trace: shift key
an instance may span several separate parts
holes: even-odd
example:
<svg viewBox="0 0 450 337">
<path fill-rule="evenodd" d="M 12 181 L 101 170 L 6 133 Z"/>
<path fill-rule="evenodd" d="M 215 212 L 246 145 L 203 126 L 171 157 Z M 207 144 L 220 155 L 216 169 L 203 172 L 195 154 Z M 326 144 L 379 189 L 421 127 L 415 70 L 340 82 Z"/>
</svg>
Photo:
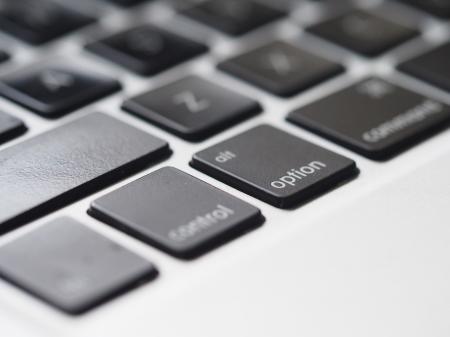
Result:
<svg viewBox="0 0 450 337">
<path fill-rule="evenodd" d="M 170 153 L 168 143 L 102 113 L 94 113 L 78 119 L 6 149 L 0 152 L 0 233 L 4 233 L 102 188 L 143 168 Z"/>
<path fill-rule="evenodd" d="M 345 157 L 315 145 L 268 125 L 261 125 L 232 138 L 211 147 L 194 155 L 191 165 L 195 168 L 233 187 L 280 208 L 292 208 L 309 199 L 313 198 L 352 177 L 358 173 L 355 162 Z"/>
</svg>

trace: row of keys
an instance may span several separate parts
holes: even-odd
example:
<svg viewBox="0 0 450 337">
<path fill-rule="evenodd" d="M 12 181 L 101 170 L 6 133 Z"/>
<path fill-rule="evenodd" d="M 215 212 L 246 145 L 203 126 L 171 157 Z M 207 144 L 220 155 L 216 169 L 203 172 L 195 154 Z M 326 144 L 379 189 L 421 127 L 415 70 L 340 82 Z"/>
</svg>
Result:
<svg viewBox="0 0 450 337">
<path fill-rule="evenodd" d="M 9 148 L 0 153 L 2 162 L 10 163 L 0 173 L 2 186 L 6 186 L 6 196 L 1 201 L 10 214 L 0 220 L 1 230 L 5 231 L 38 215 L 61 206 L 82 195 L 88 190 L 92 191 L 143 165 L 153 162 L 167 146 L 163 142 L 102 114 L 93 114 L 34 138 L 29 141 Z M 265 220 L 259 209 L 177 169 L 167 167 L 158 170 L 92 202 L 89 213 L 96 218 L 170 254 L 183 259 L 194 258 L 236 237 L 262 225 Z M 69 314 L 80 314 L 124 291 L 156 277 L 158 271 L 151 263 L 70 219 L 60 218 L 0 247 L 0 276 Z M 269 126 L 261 126 L 251 130 L 231 140 L 207 150 L 211 152 L 220 151 L 216 159 L 226 167 L 228 163 L 235 162 L 229 169 L 229 175 L 241 164 L 242 190 L 257 182 L 259 191 L 255 196 L 265 199 L 261 194 L 267 193 L 281 208 L 308 199 L 358 174 L 353 161 L 309 143 Z M 248 167 L 265 166 L 264 175 L 255 180 L 245 175 Z M 48 152 L 43 156 L 35 150 L 43 143 Z M 208 155 L 199 152 L 198 157 L 207 165 Z M 23 163 L 37 161 L 38 165 L 27 167 Z M 286 174 L 279 169 L 293 166 Z M 256 147 L 263 157 L 256 156 L 254 152 Z M 222 152 L 225 146 L 233 151 Z M 75 174 L 80 177 L 75 183 L 73 178 Z M 279 163 L 272 161 L 278 155 Z M 13 184 L 19 185 L 17 190 L 12 188 Z M 90 173 L 95 165 L 95 174 Z"/>
<path fill-rule="evenodd" d="M 193 141 L 201 140 L 256 114 L 262 110 L 259 103 L 234 91 L 195 76 L 189 76 L 130 98 L 124 102 L 123 109 L 155 124 L 185 139 Z M 91 72 L 88 73 L 74 67 L 40 65 L 28 69 L 24 69 L 4 77 L 0 83 L 0 94 L 45 117 L 54 118 L 102 98 L 120 89 L 120 84 L 112 78 Z M 319 58 L 288 43 L 277 41 L 222 63 L 218 66 L 256 85 L 277 94 L 286 95 L 305 89 L 314 84 L 342 71 L 342 67 L 330 61 Z M 311 108 L 333 114 L 325 121 L 319 119 L 319 113 L 315 113 L 313 117 L 319 120 L 316 127 L 311 127 L 311 118 L 298 118 L 293 113 L 288 119 L 307 128 L 320 130 L 320 133 L 340 143 L 339 138 L 347 139 L 347 146 L 356 151 L 371 158 L 386 157 L 398 151 L 388 150 L 389 146 L 381 146 L 377 144 L 379 154 L 373 153 L 375 149 L 367 150 L 367 145 L 349 146 L 348 142 L 351 132 L 334 123 L 328 124 L 330 119 L 337 120 L 346 116 L 361 121 L 353 125 L 355 131 L 361 131 L 369 126 L 376 127 L 370 120 L 376 120 L 379 124 L 413 107 L 417 103 L 414 94 L 403 99 L 400 91 L 385 92 L 393 86 L 382 84 L 382 81 L 371 81 L 366 87 L 368 94 L 364 96 L 353 95 L 342 100 L 334 95 L 325 98 Z M 450 42 L 419 56 L 400 64 L 399 69 L 445 90 L 450 91 L 450 70 L 445 60 L 450 57 Z M 381 105 L 379 110 L 385 111 L 385 115 L 367 109 L 363 120 L 352 115 L 358 113 L 356 107 L 372 106 L 371 95 L 376 98 L 375 102 Z M 9 132 L 20 129 L 8 124 L 4 125 L 0 131 L 0 139 L 4 140 L 17 132 Z M 336 111 L 341 101 L 350 102 L 353 108 L 345 111 Z M 399 106 L 396 101 L 406 101 L 406 106 Z M 332 130 L 324 133 L 324 128 Z M 308 107 L 300 110 L 305 111 Z"/>
<path fill-rule="evenodd" d="M 0 220 L 0 231 L 5 232 L 93 192 L 149 165 L 169 154 L 168 145 L 159 139 L 103 114 L 92 114 L 1 151 L 0 159 L 4 164 L 0 171 L 1 184 L 5 191 L 0 201 L 6 211 Z M 88 211 L 92 216 L 143 241 L 179 258 L 188 259 L 194 258 L 262 224 L 264 219 L 258 209 L 191 176 L 174 168 L 163 168 L 95 200 Z M 69 219 L 63 218 L 42 227 L 0 248 L 0 275 L 8 280 L 72 315 L 81 313 L 121 292 L 156 276 L 157 271 L 150 263 Z M 267 125 L 260 125 L 193 155 L 191 166 L 239 190 L 280 208 L 293 208 L 357 176 L 358 170 L 354 161 Z M 295 112 L 291 117 L 300 120 L 306 116 L 311 120 L 315 118 L 334 127 L 346 124 L 329 112 L 333 106 L 341 106 L 339 100 L 352 100 L 365 107 L 372 106 L 378 111 L 387 111 L 385 118 L 391 121 L 390 125 L 371 116 L 365 120 L 373 124 L 382 123 L 382 127 L 369 129 L 364 140 L 369 143 L 376 139 L 390 150 L 434 129 L 446 121 L 450 121 L 450 108 L 438 102 L 427 99 L 377 79 L 369 79 L 330 98 L 330 102 L 317 114 L 308 114 L 308 110 Z M 343 128 L 341 132 L 352 132 L 351 137 L 363 132 Z M 345 120 L 358 120 L 359 110 Z M 407 109 L 406 113 L 400 114 L 393 107 Z M 39 237 L 47 237 L 50 230 L 52 234 L 43 244 Z M 74 246 L 80 238 L 84 246 Z M 391 103 L 388 110 L 382 106 Z M 408 105 L 413 100 L 417 106 Z M 55 250 L 59 259 L 54 260 Z"/>
<path fill-rule="evenodd" d="M 0 151 L 0 175 L 3 192 L 0 199 L 3 209 L 0 219 L 0 232 L 6 232 L 95 191 L 147 166 L 170 154 L 168 143 L 102 114 L 92 114 Z M 195 168 L 255 197 L 281 208 L 292 208 L 305 201 L 355 175 L 358 171 L 353 161 L 314 145 L 269 126 L 259 126 L 198 153 L 194 155 L 191 164 Z M 302 108 L 290 114 L 289 120 L 301 125 L 374 159 L 385 159 L 450 123 L 450 108 L 444 104 L 409 91 L 382 80 L 371 78 L 334 94 L 325 99 Z M 131 213 L 141 214 L 150 208 L 139 210 L 132 209 Z M 134 207 L 139 203 L 131 197 L 130 207 Z M 127 208 L 123 199 L 122 210 Z M 140 194 L 128 192 L 128 196 Z M 120 220 L 126 216 L 116 216 Z M 119 224 L 122 229 L 127 224 Z"/>
<path fill-rule="evenodd" d="M 90 44 L 86 48 L 90 51 L 95 53 L 140 75 L 154 75 L 164 70 L 208 51 L 207 47 L 198 43 L 176 35 L 150 25 L 146 25 L 127 30 Z M 342 69 L 336 65 L 331 65 L 317 56 L 285 45 L 273 45 L 236 58 L 223 63 L 218 67 L 232 73 L 248 74 L 249 80 L 255 83 L 261 76 L 266 78 L 264 87 L 281 96 L 287 96 L 298 92 L 310 83 L 314 83 L 321 79 L 340 72 Z M 308 31 L 352 50 L 368 56 L 376 56 L 418 35 L 418 31 L 384 19 L 368 11 L 356 10 L 341 16 L 308 28 Z M 307 77 L 300 85 L 296 79 L 286 78 L 285 88 L 270 87 L 267 79 L 281 77 L 298 73 L 300 65 L 302 74 L 305 70 L 313 69 L 311 78 Z M 230 6 L 229 2 L 218 1 L 217 6 Z M 198 6 L 209 6 L 209 1 Z"/>
<path fill-rule="evenodd" d="M 5 97 L 45 117 L 54 118 L 102 98 L 119 90 L 121 85 L 112 78 L 73 67 L 41 64 L 37 66 L 23 69 L 2 78 L 0 82 L 0 95 Z M 344 71 L 343 67 L 286 42 L 276 41 L 247 52 L 219 64 L 219 68 L 239 78 L 277 95 L 284 96 L 294 95 Z M 182 82 L 162 88 L 156 92 L 132 99 L 124 105 L 127 110 L 165 126 L 164 121 L 158 120 L 149 110 L 166 110 L 166 115 L 173 115 L 173 105 L 168 98 L 172 93 L 179 96 L 175 100 L 179 102 L 178 108 L 185 106 L 192 112 L 208 111 L 207 106 L 212 104 L 196 100 L 196 90 L 204 99 L 219 100 L 217 105 L 221 106 L 231 95 L 226 89 L 210 85 L 210 89 L 200 82 L 191 80 L 186 83 Z M 445 90 L 450 91 L 450 70 L 446 61 L 450 56 L 450 42 L 431 51 L 400 64 L 399 69 Z M 242 98 L 235 94 L 236 105 L 243 105 L 244 112 L 254 113 L 258 109 L 255 103 L 242 102 Z M 145 72 L 156 69 L 151 58 L 145 58 L 148 67 L 135 66 Z M 216 114 L 231 119 L 235 115 L 233 106 L 226 113 L 220 111 Z M 180 135 L 191 131 L 177 130 Z M 163 93 L 160 99 L 156 99 L 154 95 Z M 164 62 L 168 65 L 170 59 L 165 58 Z M 203 121 L 208 125 L 208 118 Z M 193 128 L 202 127 L 194 124 Z M 188 85 L 193 85 L 190 91 Z"/>
<path fill-rule="evenodd" d="M 28 43 L 36 45 L 45 43 L 93 23 L 97 20 L 68 6 L 63 5 L 53 0 L 41 0 L 38 5 L 34 0 L 18 0 L 14 1 L 2 0 L 0 4 L 0 29 Z M 335 41 L 341 42 L 345 46 L 355 47 L 364 53 L 370 55 L 376 54 L 381 50 L 379 44 L 387 45 L 399 43 L 417 34 L 416 31 L 360 11 L 355 11 L 311 28 L 310 31 Z M 181 14 L 229 35 L 236 36 L 241 35 L 286 16 L 285 12 L 252 0 L 209 0 L 182 10 Z M 442 17 L 449 17 L 450 7 L 446 1 L 403 0 L 404 1 Z M 146 0 L 105 0 L 124 7 L 142 3 Z M 374 37 L 373 32 L 378 32 Z"/>
<path fill-rule="evenodd" d="M 94 113 L 7 148 L 0 152 L 0 160 L 3 164 L 0 168 L 0 181 L 3 193 L 0 197 L 3 211 L 0 216 L 0 232 L 3 233 L 94 192 L 154 163 L 170 154 L 169 146 L 166 142 L 101 113 Z M 320 190 L 319 185 L 324 188 L 354 171 L 355 167 L 353 162 L 271 127 L 261 126 L 198 154 L 193 157 L 192 165 L 202 170 L 211 171 L 205 168 L 209 160 L 210 168 L 221 166 L 228 167 L 230 177 L 241 177 L 241 181 L 233 186 L 246 191 L 248 186 L 258 186 L 258 191 L 249 191 L 252 195 L 279 207 L 292 207 L 301 200 Z M 277 172 L 280 167 L 287 170 L 309 165 L 318 172 L 295 188 L 288 188 L 290 184 L 286 181 L 286 190 L 278 191 L 280 183 L 270 183 L 274 178 L 283 172 Z M 244 175 L 257 171 L 266 172 L 253 178 Z M 302 158 L 300 163 L 291 162 Z M 282 182 L 289 179 L 279 178 Z M 133 200 L 131 207 L 137 203 Z"/>
<path fill-rule="evenodd" d="M 38 2 L 31 0 L 0 0 L 0 29 L 9 34 L 30 44 L 37 45 L 49 42 L 96 22 L 95 18 L 80 12 L 71 7 L 61 4 L 54 0 L 42 0 Z M 215 0 L 204 2 L 183 12 L 185 15 L 196 19 L 233 35 L 239 35 L 250 31 L 284 16 L 285 13 L 253 1 L 227 0 L 228 1 Z M 148 0 L 104 0 L 123 7 L 135 6 Z"/>
</svg>

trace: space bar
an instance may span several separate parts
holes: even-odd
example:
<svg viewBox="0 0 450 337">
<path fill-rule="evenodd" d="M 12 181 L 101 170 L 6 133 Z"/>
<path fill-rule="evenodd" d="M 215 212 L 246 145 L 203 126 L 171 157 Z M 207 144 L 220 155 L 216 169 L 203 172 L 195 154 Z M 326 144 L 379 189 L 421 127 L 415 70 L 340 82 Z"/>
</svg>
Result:
<svg viewBox="0 0 450 337">
<path fill-rule="evenodd" d="M 0 151 L 0 235 L 98 190 L 145 167 L 169 154 L 170 150 L 167 143 L 149 134 L 139 130 L 102 113 L 91 114 L 20 143 Z"/>
</svg>

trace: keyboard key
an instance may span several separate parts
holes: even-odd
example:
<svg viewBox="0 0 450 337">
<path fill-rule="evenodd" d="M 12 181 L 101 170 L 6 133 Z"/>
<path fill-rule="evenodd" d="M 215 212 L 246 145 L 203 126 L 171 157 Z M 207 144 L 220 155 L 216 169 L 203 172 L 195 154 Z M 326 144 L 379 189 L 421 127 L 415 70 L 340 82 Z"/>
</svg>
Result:
<svg viewBox="0 0 450 337">
<path fill-rule="evenodd" d="M 417 30 L 406 27 L 398 23 L 393 22 L 366 11 L 360 10 L 355 10 L 348 13 L 313 26 L 306 30 L 310 32 L 343 47 L 364 55 L 370 57 L 375 57 L 403 43 L 419 34 Z"/>
<path fill-rule="evenodd" d="M 408 4 L 416 7 L 426 11 L 433 15 L 443 18 L 450 18 L 450 1 L 446 0 L 401 0 Z"/>
<path fill-rule="evenodd" d="M 344 71 L 342 66 L 317 56 L 285 42 L 277 41 L 218 64 L 220 69 L 278 96 L 288 97 L 299 93 Z"/>
<path fill-rule="evenodd" d="M 129 7 L 144 3 L 144 2 L 148 2 L 148 0 L 104 0 L 114 4 L 123 7 Z"/>
<path fill-rule="evenodd" d="M 116 80 L 96 73 L 83 71 L 72 67 L 59 66 L 55 65 L 40 65 L 31 68 L 19 71 L 5 77 L 0 80 L 0 95 L 5 97 L 47 118 L 55 118 L 72 111 L 120 90 L 121 86 Z"/>
<path fill-rule="evenodd" d="M 17 118 L 2 112 L 0 112 L 0 144 L 4 143 L 4 142 L 13 138 L 25 132 L 26 128 L 23 122 Z"/>
<path fill-rule="evenodd" d="M 5 232 L 96 191 L 148 166 L 154 162 L 169 154 L 168 143 L 102 113 L 91 114 L 0 151 L 0 184 L 1 188 L 0 199 L 1 210 L 0 215 L 0 233 Z"/>
<path fill-rule="evenodd" d="M 9 54 L 5 52 L 0 50 L 0 63 L 2 63 L 8 61 L 10 59 L 10 55 Z"/>
<path fill-rule="evenodd" d="M 240 234 L 262 224 L 263 218 L 258 209 L 187 174 L 174 168 L 166 167 L 142 178 L 93 202 L 89 214 L 177 257 L 187 259 L 193 258 Z"/>
<path fill-rule="evenodd" d="M 69 218 L 59 218 L 33 231 L 26 234 L 5 245 L 0 247 L 0 275 L 7 280 L 48 303 L 70 314 L 81 314 L 109 299 L 156 277 L 157 272 L 151 263 L 88 228 Z"/>
<path fill-rule="evenodd" d="M 398 66 L 400 70 L 411 75 L 440 88 L 450 93 L 450 42 L 447 43 L 419 56 L 405 62 Z"/>
<path fill-rule="evenodd" d="M 251 0 L 211 0 L 200 3 L 182 12 L 183 14 L 224 33 L 235 36 L 241 35 L 249 32 L 264 25 L 272 22 L 286 15 L 281 11 Z"/>
<path fill-rule="evenodd" d="M 402 88 L 378 78 L 370 78 L 293 112 L 289 115 L 288 120 L 315 132 L 370 158 L 380 160 L 385 160 L 411 146 L 428 135 L 444 127 L 450 120 L 450 108 L 444 104 Z"/>
<path fill-rule="evenodd" d="M 261 125 L 209 148 L 194 155 L 191 166 L 233 187 L 280 208 L 291 208 L 316 196 L 352 177 L 358 173 L 355 163 L 351 160 L 286 133 L 268 125 Z"/>
<path fill-rule="evenodd" d="M 146 25 L 130 29 L 99 41 L 87 45 L 86 49 L 128 69 L 129 70 L 141 75 L 154 75 L 202 54 L 208 51 L 207 47 L 201 44 L 150 25 Z"/>
<path fill-rule="evenodd" d="M 94 18 L 85 15 L 53 1 L 45 0 L 0 0 L 0 29 L 9 34 L 28 43 L 35 45 L 43 44 L 94 22 Z"/>
<path fill-rule="evenodd" d="M 160 126 L 181 137 L 190 140 L 201 140 L 233 124 L 259 112 L 261 108 L 257 102 L 242 95 L 205 80 L 196 76 L 189 76 L 158 89 L 144 93 L 125 102 L 123 108 L 132 113 Z"/>
</svg>

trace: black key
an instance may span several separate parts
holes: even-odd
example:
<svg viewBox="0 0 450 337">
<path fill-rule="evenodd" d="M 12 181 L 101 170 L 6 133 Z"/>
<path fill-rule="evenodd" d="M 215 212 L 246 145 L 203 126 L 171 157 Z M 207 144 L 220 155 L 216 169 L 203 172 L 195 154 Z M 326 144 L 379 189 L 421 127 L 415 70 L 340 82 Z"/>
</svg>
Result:
<svg viewBox="0 0 450 337">
<path fill-rule="evenodd" d="M 294 207 L 341 183 L 345 180 L 357 174 L 356 164 L 351 160 L 286 133 L 269 125 L 261 125 L 230 139 L 209 148 L 194 155 L 191 165 L 195 168 L 233 187 L 280 208 L 289 208 Z"/>
<path fill-rule="evenodd" d="M 375 57 L 403 43 L 419 34 L 420 33 L 416 30 L 388 20 L 378 16 L 370 12 L 361 10 L 355 10 L 338 17 L 315 25 L 306 29 L 310 32 L 334 43 L 369 57 Z"/>
<path fill-rule="evenodd" d="M 434 100 L 415 93 L 377 78 L 370 78 L 291 113 L 288 120 L 324 136 L 357 152 L 372 159 L 384 160 L 412 145 L 431 133 L 444 127 L 450 120 L 450 107 Z"/>
<path fill-rule="evenodd" d="M 450 18 L 450 0 L 401 0 L 404 2 L 411 5 L 426 11 L 436 16 L 443 18 Z"/>
<path fill-rule="evenodd" d="M 36 45 L 42 44 L 48 42 L 94 22 L 95 19 L 53 1 L 45 0 L 0 0 L 0 29 L 28 43 Z"/>
<path fill-rule="evenodd" d="M 0 112 L 0 144 L 17 136 L 25 132 L 26 128 L 23 122 L 17 118 L 2 112 Z"/>
<path fill-rule="evenodd" d="M 0 184 L 1 188 L 0 199 L 1 210 L 0 215 L 0 233 L 5 232 L 31 220 L 52 211 L 115 182 L 147 166 L 169 154 L 168 144 L 161 140 L 104 114 L 91 114 L 25 141 L 0 151 Z"/>
<path fill-rule="evenodd" d="M 238 235 L 262 224 L 263 218 L 258 209 L 183 172 L 170 167 L 161 169 L 97 200 L 92 205 L 89 213 L 95 217 L 175 256 L 188 259 L 193 258 Z"/>
<path fill-rule="evenodd" d="M 219 64 L 220 69 L 255 85 L 276 95 L 286 97 L 294 95 L 344 71 L 343 67 L 337 64 L 310 53 L 292 45 L 281 41 L 276 41 Z"/>
<path fill-rule="evenodd" d="M 2 78 L 0 82 L 0 95 L 5 97 L 47 118 L 55 118 L 72 111 L 106 96 L 120 90 L 121 86 L 116 80 L 102 75 L 91 72 L 87 72 L 71 67 L 52 65 L 40 65 L 32 68 L 19 71 Z"/>
<path fill-rule="evenodd" d="M 150 0 L 104 0 L 119 6 L 124 7 L 129 7 L 144 3 L 144 2 L 148 2 Z"/>
<path fill-rule="evenodd" d="M 10 59 L 10 55 L 9 54 L 5 52 L 0 50 L 0 63 L 6 62 L 6 61 Z"/>
<path fill-rule="evenodd" d="M 59 218 L 33 231 L 26 234 L 5 245 L 0 247 L 0 276 L 56 307 L 70 314 L 80 314 L 104 302 L 109 299 L 156 277 L 157 272 L 151 263 L 88 228 L 69 218 Z"/>
<path fill-rule="evenodd" d="M 281 11 L 251 0 L 212 0 L 203 2 L 184 11 L 183 14 L 229 35 L 238 36 L 249 32 L 264 25 L 272 22 L 286 15 Z"/>
<path fill-rule="evenodd" d="M 205 80 L 196 76 L 188 76 L 178 81 L 155 90 L 150 91 L 126 101 L 123 106 L 124 109 L 164 128 L 183 138 L 190 140 L 201 140 L 233 124 L 259 112 L 261 108 L 257 102 L 242 95 Z"/>
<path fill-rule="evenodd" d="M 140 75 L 154 75 L 165 70 L 202 54 L 208 51 L 207 47 L 199 43 L 150 25 L 146 25 L 130 29 L 99 41 L 87 45 L 86 49 L 124 67 Z"/>
<path fill-rule="evenodd" d="M 438 87 L 449 92 L 450 92 L 450 42 L 447 43 L 419 56 L 405 62 L 398 66 L 400 70 Z"/>
</svg>

